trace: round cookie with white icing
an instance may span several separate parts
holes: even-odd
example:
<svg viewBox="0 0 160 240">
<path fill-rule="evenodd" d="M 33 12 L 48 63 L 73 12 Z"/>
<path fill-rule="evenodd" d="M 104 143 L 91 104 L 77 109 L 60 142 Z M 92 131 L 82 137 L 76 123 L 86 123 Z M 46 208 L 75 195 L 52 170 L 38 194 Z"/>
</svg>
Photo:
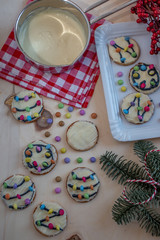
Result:
<svg viewBox="0 0 160 240">
<path fill-rule="evenodd" d="M 45 236 L 51 236 L 49 237 L 55 236 L 63 231 L 67 224 L 67 214 L 65 210 L 59 204 L 55 202 L 42 202 L 36 207 L 33 213 L 33 222 L 35 227 L 37 231 Z"/>
<path fill-rule="evenodd" d="M 78 202 L 85 203 L 83 202 L 88 202 L 95 198 L 98 192 L 100 186 L 100 182 L 95 172 L 94 172 L 88 168 L 84 167 L 80 167 L 80 168 L 73 169 L 67 178 L 67 190 L 71 198 Z"/>
<path fill-rule="evenodd" d="M 160 77 L 159 72 L 153 64 L 137 63 L 130 71 L 129 76 L 129 80 L 131 85 L 136 91 L 141 92 L 145 94 L 150 94 L 154 92 L 159 88 L 160 84 Z"/>
<path fill-rule="evenodd" d="M 20 92 L 16 95 L 14 97 L 11 105 L 11 109 L 12 113 L 16 120 L 26 123 L 29 123 L 34 121 L 38 119 L 41 115 L 43 111 L 43 103 L 42 98 L 40 98 L 36 92 L 26 90 Z"/>
<path fill-rule="evenodd" d="M 29 144 L 28 145 L 25 149 L 23 153 L 23 163 L 24 165 L 31 173 L 39 175 L 47 174 L 49 172 L 55 167 L 58 159 L 58 153 L 54 145 L 48 144 L 43 141 L 39 140 L 40 141 L 35 141 Z"/>
<path fill-rule="evenodd" d="M 93 148 L 98 141 L 99 135 L 98 130 L 94 123 L 93 123 L 89 121 L 81 120 L 83 121 L 77 121 L 73 123 L 68 127 L 66 135 L 66 139 L 71 148 L 78 151 L 85 151 L 90 149 Z"/>
<path fill-rule="evenodd" d="M 36 191 L 34 183 L 32 181 L 29 176 L 17 175 L 13 175 L 5 180 L 1 188 L 1 195 L 2 199 L 7 206 L 11 209 L 16 210 L 20 210 L 24 209 L 30 205 L 33 201 L 36 195 Z"/>
<path fill-rule="evenodd" d="M 149 97 L 149 96 L 142 93 L 133 93 L 128 95 L 123 99 L 121 107 L 122 111 L 123 114 L 128 121 L 135 124 L 141 124 L 149 121 L 152 116 L 154 112 L 154 105 L 152 101 Z"/>
<path fill-rule="evenodd" d="M 126 66 L 129 65 L 134 64 L 132 63 L 136 62 L 140 55 L 140 49 L 138 43 L 133 39 L 127 36 L 123 37 L 119 37 L 113 40 L 112 39 L 108 45 L 109 53 L 109 54 L 111 58 L 115 63 Z"/>
</svg>

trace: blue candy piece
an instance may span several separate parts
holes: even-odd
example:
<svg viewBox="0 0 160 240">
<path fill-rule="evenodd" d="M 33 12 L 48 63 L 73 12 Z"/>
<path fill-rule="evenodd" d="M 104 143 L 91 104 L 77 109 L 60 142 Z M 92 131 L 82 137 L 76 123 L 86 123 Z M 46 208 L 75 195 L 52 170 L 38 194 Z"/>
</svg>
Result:
<svg viewBox="0 0 160 240">
<path fill-rule="evenodd" d="M 33 187 L 29 186 L 28 190 L 29 188 L 29 191 L 33 191 Z"/>
<path fill-rule="evenodd" d="M 81 184 L 80 189 L 82 191 L 84 191 L 84 188 Z"/>
<path fill-rule="evenodd" d="M 141 65 L 140 69 L 143 71 L 146 71 L 147 67 L 145 65 Z"/>
<path fill-rule="evenodd" d="M 31 121 L 32 119 L 32 117 L 28 115 L 27 118 L 28 121 Z"/>
<path fill-rule="evenodd" d="M 19 101 L 19 97 L 17 96 L 14 97 L 15 101 L 19 102 L 17 101 Z"/>
<path fill-rule="evenodd" d="M 90 159 L 90 163 L 91 161 L 92 163 L 96 162 L 96 158 L 95 157 L 91 157 Z"/>
<path fill-rule="evenodd" d="M 124 114 L 128 114 L 130 112 L 126 109 L 124 109 L 123 112 Z"/>
<path fill-rule="evenodd" d="M 70 163 L 70 158 L 66 157 L 64 160 L 65 163 Z"/>
<path fill-rule="evenodd" d="M 48 143 L 45 148 L 48 149 L 52 148 L 51 147 L 50 143 L 49 145 Z"/>
<path fill-rule="evenodd" d="M 41 210 L 45 209 L 45 204 L 42 204 L 40 207 Z"/>
<path fill-rule="evenodd" d="M 91 173 L 90 177 L 93 181 L 94 179 L 94 177 Z"/>
<path fill-rule="evenodd" d="M 138 86 L 138 83 L 136 82 L 132 84 L 134 85 L 132 86 Z"/>
<path fill-rule="evenodd" d="M 74 108 L 71 106 L 69 106 L 68 109 L 69 112 L 73 112 Z"/>
<path fill-rule="evenodd" d="M 135 102 L 131 102 L 131 104 L 130 102 L 131 106 L 135 106 Z"/>
<path fill-rule="evenodd" d="M 121 58 L 120 60 L 123 64 L 125 62 L 126 58 Z"/>
<path fill-rule="evenodd" d="M 15 183 L 13 186 L 14 190 L 15 189 L 17 188 L 17 184 Z"/>
<path fill-rule="evenodd" d="M 130 39 L 129 35 L 128 37 L 127 35 L 125 38 L 126 41 L 129 41 Z"/>
</svg>

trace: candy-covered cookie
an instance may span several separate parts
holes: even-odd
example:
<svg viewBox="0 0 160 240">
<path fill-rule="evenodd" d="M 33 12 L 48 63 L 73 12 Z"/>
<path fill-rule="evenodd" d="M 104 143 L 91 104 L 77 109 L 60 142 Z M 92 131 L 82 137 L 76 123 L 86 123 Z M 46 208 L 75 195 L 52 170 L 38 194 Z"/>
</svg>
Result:
<svg viewBox="0 0 160 240">
<path fill-rule="evenodd" d="M 73 170 L 71 172 L 68 176 L 67 179 L 67 190 L 72 199 L 73 199 L 78 202 L 82 202 L 82 203 L 90 201 L 97 195 L 100 186 L 100 182 L 95 172 L 85 167 L 81 167 Z"/>
<path fill-rule="evenodd" d="M 81 151 L 85 151 L 90 149 L 93 148 L 98 141 L 98 139 L 99 135 L 98 130 L 94 123 L 93 123 L 89 121 L 81 120 L 83 121 L 77 121 L 73 123 L 68 127 L 66 135 L 66 139 L 68 144 L 75 150 Z"/>
<path fill-rule="evenodd" d="M 154 112 L 154 105 L 152 101 L 149 97 L 149 96 L 142 93 L 133 93 L 128 95 L 123 99 L 121 107 L 122 111 L 122 112 L 127 120 L 132 123 L 137 124 L 141 124 L 146 122 L 149 121 L 152 116 Z"/>
<path fill-rule="evenodd" d="M 20 210 L 24 209 L 30 205 L 33 201 L 35 197 L 36 193 L 35 186 L 29 176 L 18 175 L 14 175 L 6 179 L 1 187 L 1 196 L 6 205 L 11 209 L 15 210 L 19 209 Z"/>
<path fill-rule="evenodd" d="M 140 49 L 138 43 L 133 39 L 127 36 L 125 37 L 119 37 L 113 40 L 111 40 L 108 46 L 109 48 L 109 54 L 112 60 L 116 63 L 122 65 L 130 65 L 137 61 L 140 55 Z"/>
<path fill-rule="evenodd" d="M 18 120 L 22 122 L 29 123 L 34 121 L 38 119 L 41 115 L 43 111 L 43 103 L 42 98 L 40 98 L 36 92 L 25 90 L 26 91 L 22 91 L 15 95 L 11 104 L 11 109 L 12 113 L 16 120 Z"/>
<path fill-rule="evenodd" d="M 23 163 L 26 168 L 32 173 L 34 174 L 41 175 L 45 174 L 51 171 L 56 165 L 58 158 L 58 154 L 56 148 L 55 149 L 54 145 L 48 144 L 43 141 L 39 140 L 40 141 L 35 141 L 29 144 L 28 145 L 25 149 L 23 153 Z"/>
<path fill-rule="evenodd" d="M 153 64 L 137 63 L 130 71 L 129 76 L 129 80 L 131 85 L 136 91 L 141 92 L 145 94 L 150 94 L 157 90 L 159 88 L 160 84 L 160 77 L 159 72 Z"/>
<path fill-rule="evenodd" d="M 67 224 L 67 214 L 65 210 L 59 204 L 55 202 L 42 202 L 36 207 L 33 213 L 33 219 L 34 225 L 37 231 L 45 236 L 54 236 L 62 232 L 66 226 Z"/>
</svg>

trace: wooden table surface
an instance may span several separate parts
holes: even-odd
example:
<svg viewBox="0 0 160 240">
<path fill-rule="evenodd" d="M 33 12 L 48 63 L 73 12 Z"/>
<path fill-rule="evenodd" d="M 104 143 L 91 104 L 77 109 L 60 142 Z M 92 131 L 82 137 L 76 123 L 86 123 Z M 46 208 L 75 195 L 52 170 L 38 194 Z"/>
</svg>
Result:
<svg viewBox="0 0 160 240">
<path fill-rule="evenodd" d="M 86 116 L 79 116 L 79 110 L 75 109 L 70 120 L 65 119 L 64 115 L 67 111 L 67 106 L 61 111 L 62 115 L 62 120 L 66 121 L 64 127 L 58 127 L 58 119 L 54 118 L 54 122 L 52 126 L 49 130 L 51 135 L 47 140 L 44 136 L 45 130 L 41 131 L 37 131 L 34 123 L 30 124 L 19 124 L 12 116 L 10 111 L 4 104 L 5 99 L 12 91 L 12 84 L 0 79 L 0 150 L 1 154 L 0 179 L 1 184 L 8 176 L 15 174 L 21 174 L 28 175 L 28 171 L 24 167 L 22 163 L 22 152 L 25 146 L 31 141 L 42 139 L 54 144 L 59 151 L 62 147 L 66 147 L 67 153 L 63 155 L 59 152 L 59 160 L 55 169 L 48 174 L 43 176 L 31 176 L 37 187 L 37 195 L 35 201 L 26 209 L 22 211 L 12 211 L 7 208 L 1 200 L 0 203 L 0 240 L 40 240 L 45 238 L 34 229 L 32 222 L 32 213 L 37 204 L 45 200 L 49 200 L 56 201 L 64 207 L 68 213 L 68 225 L 64 232 L 54 238 L 58 240 L 65 240 L 75 233 L 79 234 L 83 240 L 135 240 L 146 239 L 144 240 L 156 239 L 139 227 L 138 222 L 133 222 L 125 226 L 118 226 L 112 219 L 111 209 L 114 202 L 121 194 L 123 187 L 109 179 L 101 169 L 99 163 L 99 157 L 108 150 L 112 150 L 120 155 L 124 155 L 127 159 L 131 159 L 138 163 L 137 157 L 133 154 L 133 142 L 119 142 L 113 139 L 110 131 L 101 78 L 100 77 L 96 86 L 94 95 L 86 111 Z M 86 166 L 90 168 L 96 172 L 100 179 L 101 183 L 100 191 L 94 200 L 85 204 L 78 204 L 69 197 L 66 190 L 65 184 L 67 176 L 72 169 L 79 166 Z M 91 120 L 90 115 L 93 111 L 98 114 L 98 118 L 92 121 L 98 126 L 100 136 L 98 144 L 90 151 L 78 153 L 72 150 L 65 141 L 65 132 L 69 124 L 74 121 L 80 119 L 84 119 Z M 8 35 L 12 29 L 19 13 L 25 5 L 26 0 L 0 0 L 0 48 L 2 47 Z M 130 15 L 129 7 L 125 9 L 107 18 L 112 23 L 127 21 L 134 21 L 134 15 Z M 125 1 L 111 0 L 93 11 L 90 12 L 97 16 Z M 50 99 L 44 98 L 45 106 L 53 115 L 58 109 L 58 102 Z M 92 4 L 96 0 L 75 0 L 76 3 L 83 9 Z M 62 141 L 57 144 L 53 138 L 57 135 L 62 136 Z M 71 163 L 66 165 L 63 161 L 64 157 L 71 157 Z M 76 157 L 82 157 L 84 160 L 81 165 L 76 164 Z M 59 194 L 54 194 L 54 189 L 59 186 L 63 191 Z M 58 175 L 62 177 L 62 182 L 56 183 L 54 178 Z M 92 156 L 97 158 L 96 163 L 90 163 L 88 159 Z M 159 139 L 153 139 L 154 143 L 159 147 Z M 15 86 L 16 93 L 22 88 Z"/>
</svg>

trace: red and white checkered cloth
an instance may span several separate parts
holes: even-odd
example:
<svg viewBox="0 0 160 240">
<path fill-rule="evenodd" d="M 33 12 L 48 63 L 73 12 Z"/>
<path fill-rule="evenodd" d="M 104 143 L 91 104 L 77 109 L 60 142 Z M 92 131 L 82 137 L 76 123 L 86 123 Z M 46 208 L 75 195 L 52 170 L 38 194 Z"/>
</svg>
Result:
<svg viewBox="0 0 160 240">
<path fill-rule="evenodd" d="M 36 68 L 26 61 L 24 56 L 19 49 L 16 42 L 14 38 L 14 31 L 11 32 L 7 40 L 3 46 L 0 52 L 0 78 L 27 89 L 35 91 L 38 93 L 47 97 L 55 99 L 69 105 L 79 108 L 86 108 L 93 94 L 97 80 L 98 80 L 100 73 L 94 38 L 94 31 L 96 28 L 104 23 L 104 19 L 96 23 L 91 25 L 91 37 L 89 45 L 82 58 L 80 62 L 77 66 L 70 70 L 66 72 L 54 75 L 50 73 L 41 71 Z M 92 18 L 92 15 L 86 14 L 89 20 Z"/>
</svg>

